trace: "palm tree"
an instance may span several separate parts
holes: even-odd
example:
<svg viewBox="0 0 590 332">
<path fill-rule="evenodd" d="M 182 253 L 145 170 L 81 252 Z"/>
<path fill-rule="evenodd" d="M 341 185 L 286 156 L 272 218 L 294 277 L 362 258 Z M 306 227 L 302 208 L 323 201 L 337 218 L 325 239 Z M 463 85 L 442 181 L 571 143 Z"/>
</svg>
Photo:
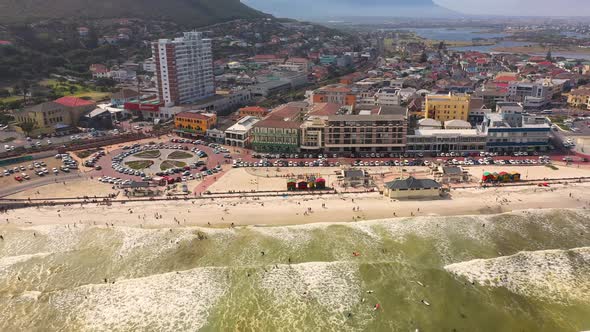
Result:
<svg viewBox="0 0 590 332">
<path fill-rule="evenodd" d="M 34 130 L 36 129 L 36 125 L 34 122 L 30 121 L 26 121 L 26 122 L 19 123 L 17 126 L 21 128 L 21 130 L 27 135 L 25 136 L 30 136 L 30 133 Z"/>
</svg>

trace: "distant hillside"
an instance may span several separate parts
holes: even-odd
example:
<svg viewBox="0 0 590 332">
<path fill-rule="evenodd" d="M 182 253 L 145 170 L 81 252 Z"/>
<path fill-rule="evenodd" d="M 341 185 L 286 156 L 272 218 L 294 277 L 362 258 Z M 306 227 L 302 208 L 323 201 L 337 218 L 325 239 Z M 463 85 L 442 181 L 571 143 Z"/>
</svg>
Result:
<svg viewBox="0 0 590 332">
<path fill-rule="evenodd" d="M 350 17 L 374 16 L 387 17 L 434 17 L 454 15 L 457 13 L 438 5 L 431 0 L 300 0 L 296 1 L 290 0 L 243 0 L 243 2 L 256 9 L 272 14 L 276 16 L 298 18 Z"/>
<path fill-rule="evenodd" d="M 190 26 L 202 26 L 222 21 L 239 18 L 250 18 L 262 16 L 265 14 L 251 8 L 237 0 L 0 0 L 0 23 L 31 22 L 46 19 L 75 19 L 126 18 L 157 19 L 167 20 Z"/>
</svg>

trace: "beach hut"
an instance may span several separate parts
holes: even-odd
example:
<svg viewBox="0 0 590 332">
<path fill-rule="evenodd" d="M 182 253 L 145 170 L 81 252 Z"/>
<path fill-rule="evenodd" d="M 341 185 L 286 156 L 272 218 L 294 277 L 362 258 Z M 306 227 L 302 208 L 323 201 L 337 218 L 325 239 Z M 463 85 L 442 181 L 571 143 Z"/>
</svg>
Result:
<svg viewBox="0 0 590 332">
<path fill-rule="evenodd" d="M 482 177 L 482 181 L 485 182 L 490 182 L 491 180 L 491 173 L 489 172 L 484 172 Z"/>
<path fill-rule="evenodd" d="M 315 177 L 312 176 L 307 179 L 308 183 L 308 188 L 311 189 L 315 189 L 316 185 L 315 187 Z"/>
<path fill-rule="evenodd" d="M 307 190 L 308 188 L 308 182 L 306 181 L 300 181 L 297 186 L 297 189 L 300 190 Z"/>
<path fill-rule="evenodd" d="M 289 179 L 287 182 L 287 190 L 292 191 L 297 189 L 297 184 L 295 179 Z"/>
<path fill-rule="evenodd" d="M 498 181 L 503 182 L 509 182 L 511 179 L 511 175 L 506 172 L 500 172 L 498 177 Z"/>
<path fill-rule="evenodd" d="M 511 180 L 514 182 L 519 182 L 521 178 L 521 174 L 517 172 L 513 172 L 511 175 Z"/>
<path fill-rule="evenodd" d="M 319 179 L 316 179 L 316 189 L 325 189 L 326 187 L 326 183 L 325 179 L 321 178 L 317 178 Z"/>
<path fill-rule="evenodd" d="M 499 174 L 496 172 L 495 172 L 491 174 L 492 180 L 493 181 L 498 181 L 499 177 Z"/>
</svg>

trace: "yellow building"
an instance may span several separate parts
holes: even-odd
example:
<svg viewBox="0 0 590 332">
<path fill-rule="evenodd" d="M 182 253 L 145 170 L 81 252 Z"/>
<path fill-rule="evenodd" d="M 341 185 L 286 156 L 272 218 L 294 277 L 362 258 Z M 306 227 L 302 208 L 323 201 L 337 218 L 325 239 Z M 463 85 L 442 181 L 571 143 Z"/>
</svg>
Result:
<svg viewBox="0 0 590 332">
<path fill-rule="evenodd" d="M 466 94 L 456 94 L 450 93 L 445 95 L 427 95 L 425 103 L 425 117 L 428 118 L 437 120 L 442 122 L 455 119 L 467 121 L 470 108 L 470 96 Z"/>
<path fill-rule="evenodd" d="M 584 87 L 577 89 L 573 90 L 568 94 L 568 98 L 567 102 L 570 107 L 579 108 L 586 108 L 590 109 L 590 87 Z"/>
<path fill-rule="evenodd" d="M 45 102 L 14 113 L 17 124 L 28 123 L 32 123 L 33 124 L 30 132 L 26 132 L 25 134 L 33 136 L 57 133 L 67 134 L 73 129 L 71 116 L 69 108 L 61 104 L 54 102 Z M 25 132 L 18 125 L 16 129 L 21 132 Z"/>
<path fill-rule="evenodd" d="M 187 111 L 189 112 L 183 112 L 176 114 L 174 121 L 175 123 L 175 128 L 177 132 L 188 134 L 205 135 L 208 129 L 211 129 L 215 127 L 217 122 L 217 118 L 215 114 L 211 113 L 201 113 L 193 112 Z"/>
</svg>

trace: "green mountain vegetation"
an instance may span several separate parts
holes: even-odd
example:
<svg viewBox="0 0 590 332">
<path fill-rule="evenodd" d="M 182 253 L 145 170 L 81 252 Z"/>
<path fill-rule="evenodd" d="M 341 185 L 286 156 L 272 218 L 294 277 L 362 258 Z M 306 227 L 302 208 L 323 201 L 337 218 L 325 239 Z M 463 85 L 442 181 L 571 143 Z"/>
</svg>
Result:
<svg viewBox="0 0 590 332">
<path fill-rule="evenodd" d="M 238 18 L 251 18 L 263 16 L 264 14 L 245 5 L 238 0 L 97 0 L 0 0 L 0 22 L 11 23 L 34 22 L 47 19 L 97 19 L 120 18 L 135 18 L 171 21 L 188 26 L 197 27 Z"/>
</svg>

